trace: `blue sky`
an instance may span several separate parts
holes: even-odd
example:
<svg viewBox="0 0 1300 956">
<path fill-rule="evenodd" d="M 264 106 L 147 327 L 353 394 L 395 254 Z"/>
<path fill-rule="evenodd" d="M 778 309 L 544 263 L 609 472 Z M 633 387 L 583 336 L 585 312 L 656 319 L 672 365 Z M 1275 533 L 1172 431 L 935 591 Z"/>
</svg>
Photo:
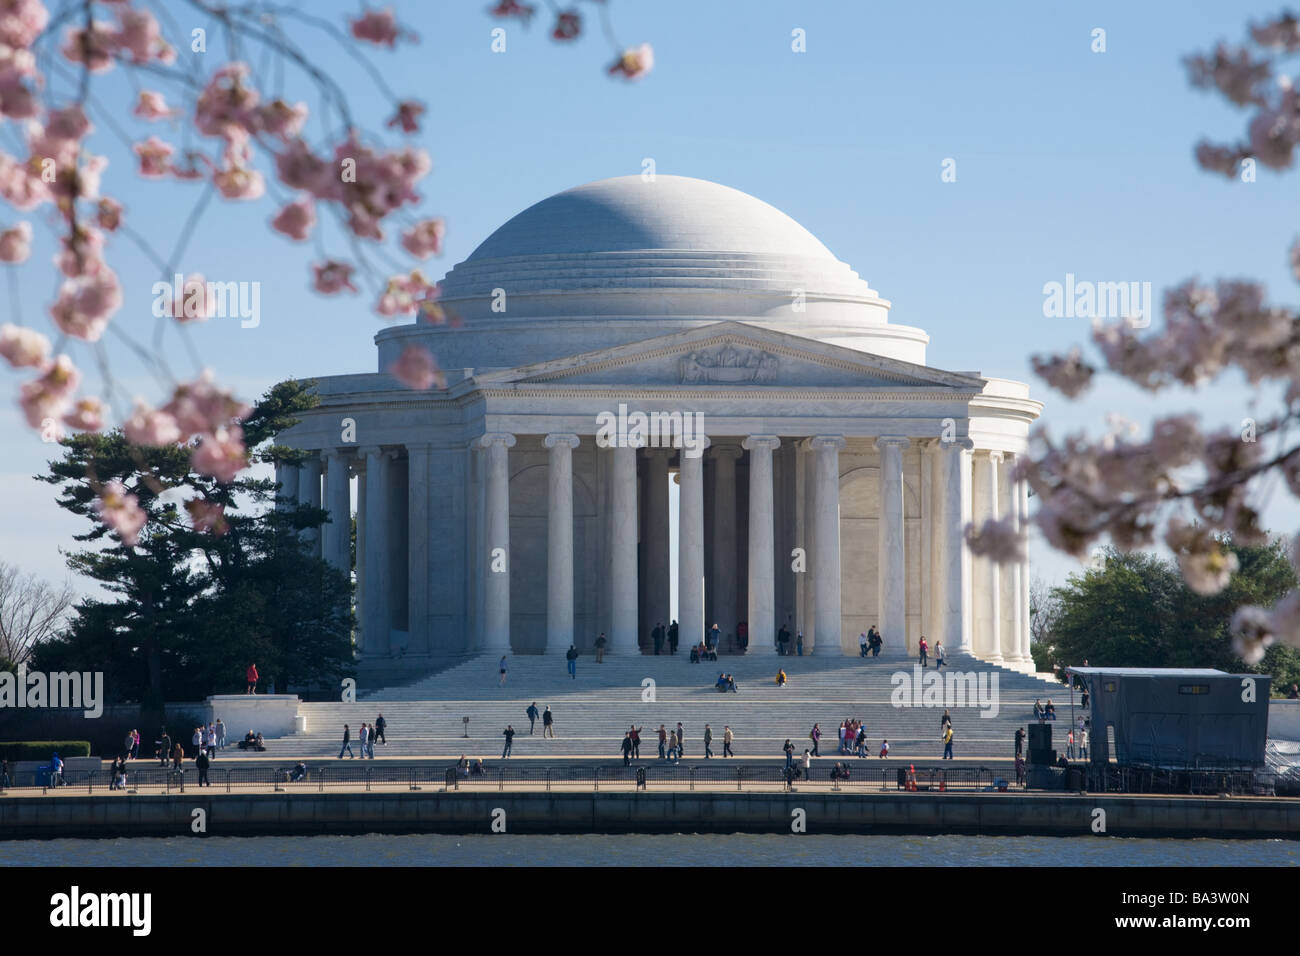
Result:
<svg viewBox="0 0 1300 956">
<path fill-rule="evenodd" d="M 507 22 L 506 52 L 492 53 L 487 2 L 395 3 L 400 18 L 421 35 L 421 43 L 370 55 L 394 90 L 428 104 L 425 129 L 414 138 L 434 158 L 421 211 L 448 220 L 446 254 L 428 268 L 439 277 L 510 216 L 552 193 L 591 180 L 637 172 L 652 157 L 659 172 L 712 179 L 751 193 L 799 220 L 893 304 L 892 320 L 930 332 L 929 364 L 1034 382 L 1027 356 L 1087 341 L 1085 319 L 1044 319 L 1042 286 L 1071 272 L 1082 279 L 1151 281 L 1157 291 L 1194 275 L 1261 278 L 1279 303 L 1295 301 L 1284 253 L 1296 234 L 1291 209 L 1300 179 L 1263 172 L 1253 185 L 1226 181 L 1197 169 L 1191 151 L 1200 136 L 1229 139 L 1242 131 L 1242 116 L 1187 84 L 1183 56 L 1244 35 L 1246 24 L 1278 9 L 1256 3 L 1045 3 L 612 2 L 612 22 L 620 44 L 652 43 L 657 61 L 652 74 L 631 85 L 604 77 L 613 52 L 590 16 L 585 37 L 567 47 L 550 41 L 547 15 L 525 28 Z M 191 335 L 196 351 L 247 398 L 282 378 L 373 370 L 374 295 L 324 299 L 307 291 L 312 244 L 291 244 L 265 227 L 278 204 L 270 195 L 257 203 L 212 202 L 181 261 L 182 271 L 262 283 L 262 325 L 244 330 L 233 320 L 211 321 Z M 0 555 L 53 579 L 65 576 L 60 552 L 80 525 L 53 505 L 52 489 L 29 479 L 51 455 L 8 402 L 1 403 Z M 1250 413 L 1250 388 L 1228 380 L 1196 396 L 1151 396 L 1112 386 L 1074 404 L 1035 383 L 1054 433 L 1100 427 L 1108 410 L 1144 423 L 1163 409 L 1201 408 L 1210 421 L 1235 423 Z M 102 123 L 93 145 L 111 159 L 103 190 L 125 202 L 129 224 L 167 250 L 198 191 L 194 186 L 141 184 L 131 156 Z M 332 41 L 316 38 L 310 59 L 344 88 L 367 127 L 379 128 L 392 107 Z M 127 304 L 114 320 L 139 338 L 151 338 L 150 287 L 158 274 L 120 238 L 109 253 L 124 282 Z M 39 230 L 33 258 L 19 273 L 23 321 L 42 326 L 53 283 L 49 234 Z M 108 75 L 99 94 L 134 140 L 174 132 L 125 118 L 131 91 L 120 75 Z M 124 349 L 109 346 L 115 378 L 153 400 L 159 394 Z M 1036 545 L 1032 556 L 1042 576 L 1059 582 L 1078 564 Z M 1274 530 L 1294 529 L 1300 510 L 1277 494 L 1267 514 Z M 341 24 L 359 5 L 318 0 L 302 7 Z M 318 98 L 293 74 L 285 91 L 317 108 Z M 192 66 L 208 73 L 225 58 L 220 43 Z M 169 351 L 182 375 L 195 371 L 174 338 Z M 957 182 L 941 182 L 941 162 L 956 159 Z M 1106 53 L 1091 52 L 1093 28 L 1106 30 Z M 807 53 L 790 51 L 795 27 L 806 32 Z M 347 247 L 327 228 L 326 247 L 345 255 Z M 15 150 L 12 128 L 0 142 Z"/>
</svg>

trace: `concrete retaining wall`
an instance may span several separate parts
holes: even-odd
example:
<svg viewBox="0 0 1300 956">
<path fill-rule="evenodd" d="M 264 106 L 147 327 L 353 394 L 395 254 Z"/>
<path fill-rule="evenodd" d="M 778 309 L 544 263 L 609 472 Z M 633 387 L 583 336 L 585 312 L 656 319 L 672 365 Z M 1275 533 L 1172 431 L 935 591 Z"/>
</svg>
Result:
<svg viewBox="0 0 1300 956">
<path fill-rule="evenodd" d="M 791 832 L 796 810 L 802 810 L 808 833 L 880 833 L 1093 836 L 1097 810 L 1105 811 L 1105 836 L 1300 838 L 1300 801 L 1266 798 L 1211 798 L 1104 795 L 778 793 L 774 794 L 628 793 L 478 793 L 425 791 L 388 794 L 338 793 L 115 795 L 0 798 L 0 839 L 68 837 L 190 836 L 194 809 L 206 810 L 207 834 L 237 836 L 384 833 L 489 833 L 502 812 L 507 833 L 592 833 Z"/>
<path fill-rule="evenodd" d="M 295 695 L 258 695 L 220 695 L 207 698 L 205 719 L 210 724 L 220 717 L 226 728 L 227 741 L 233 745 L 250 729 L 261 733 L 268 739 L 295 733 L 295 720 L 301 700 Z"/>
<path fill-rule="evenodd" d="M 1268 737 L 1272 739 L 1300 741 L 1300 700 L 1274 699 L 1269 701 Z"/>
</svg>

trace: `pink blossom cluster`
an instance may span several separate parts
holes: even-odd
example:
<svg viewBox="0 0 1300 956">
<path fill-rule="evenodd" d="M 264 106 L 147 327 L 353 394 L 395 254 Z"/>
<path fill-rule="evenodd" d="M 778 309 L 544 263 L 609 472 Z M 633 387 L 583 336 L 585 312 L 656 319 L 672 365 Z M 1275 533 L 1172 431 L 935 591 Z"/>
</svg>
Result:
<svg viewBox="0 0 1300 956">
<path fill-rule="evenodd" d="M 111 68 L 115 59 L 119 55 L 136 65 L 153 63 L 172 64 L 176 57 L 175 50 L 163 39 L 158 22 L 150 11 L 119 2 L 118 20 L 116 24 L 95 20 L 90 25 L 80 24 L 67 30 L 61 52 L 70 61 L 84 66 L 92 72 L 102 72 Z"/>
<path fill-rule="evenodd" d="M 409 345 L 403 351 L 399 358 L 388 366 L 387 371 L 404 384 L 413 389 L 424 390 L 437 386 L 443 388 L 445 380 L 432 355 L 427 348 L 417 345 Z"/>
<path fill-rule="evenodd" d="M 381 10 L 367 9 L 361 17 L 351 20 L 349 25 L 353 36 L 357 39 L 378 45 L 393 48 L 399 39 L 406 38 L 414 41 L 419 38 L 412 32 L 400 26 L 390 6 Z"/>
<path fill-rule="evenodd" d="M 626 49 L 615 62 L 608 69 L 609 75 L 621 75 L 624 79 L 633 80 L 642 77 L 652 69 L 654 61 L 653 48 L 648 44 L 642 44 L 638 47 Z"/>
<path fill-rule="evenodd" d="M 238 424 L 250 411 L 249 406 L 236 400 L 229 392 L 216 386 L 210 371 L 206 371 L 194 381 L 176 386 L 170 401 L 159 409 L 137 399 L 136 409 L 123 425 L 124 434 L 133 443 L 149 446 L 167 446 L 198 439 L 191 455 L 191 463 L 197 472 L 214 477 L 225 484 L 231 482 L 248 463 L 248 453 L 243 440 L 243 430 Z"/>
<path fill-rule="evenodd" d="M 140 507 L 136 496 L 128 493 L 124 485 L 120 481 L 114 480 L 103 484 L 95 503 L 95 509 L 101 521 L 117 533 L 125 545 L 133 548 L 138 542 L 139 534 L 148 517 Z"/>
<path fill-rule="evenodd" d="M 420 270 L 414 270 L 408 274 L 391 276 L 376 308 L 377 312 L 384 316 L 413 315 L 418 313 L 430 321 L 441 322 L 444 317 L 437 300 L 440 290 L 438 285 L 429 281 Z"/>
</svg>

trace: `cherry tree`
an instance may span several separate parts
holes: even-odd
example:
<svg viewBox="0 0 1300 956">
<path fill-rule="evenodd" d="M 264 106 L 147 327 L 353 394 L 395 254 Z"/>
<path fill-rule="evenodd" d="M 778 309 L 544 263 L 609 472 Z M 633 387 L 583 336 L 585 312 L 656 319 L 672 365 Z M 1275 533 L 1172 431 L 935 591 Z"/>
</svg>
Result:
<svg viewBox="0 0 1300 956">
<path fill-rule="evenodd" d="M 1209 284 L 1190 280 L 1165 292 L 1163 327 L 1144 332 L 1129 320 L 1095 324 L 1091 337 L 1101 362 L 1090 361 L 1081 349 L 1031 359 L 1036 373 L 1069 399 L 1082 395 L 1104 370 L 1151 394 L 1176 387 L 1203 389 L 1239 375 L 1266 396 L 1277 396 L 1277 408 L 1265 417 L 1208 426 L 1190 412 L 1159 417 L 1143 435 L 1137 425 L 1115 418 L 1108 433 L 1098 438 L 1076 433 L 1055 441 L 1041 425 L 1032 433 L 1030 454 L 1014 468 L 1013 478 L 1026 480 L 1040 502 L 1033 521 L 1051 547 L 1081 558 L 1104 536 L 1122 550 L 1149 547 L 1159 539 L 1173 552 L 1188 586 L 1200 594 L 1218 593 L 1238 567 L 1228 543 L 1261 544 L 1268 538 L 1259 518 L 1267 494 L 1280 481 L 1292 495 L 1300 496 L 1300 447 L 1290 433 L 1300 397 L 1300 327 L 1295 310 L 1270 303 L 1260 283 L 1228 279 Z M 1191 85 L 1215 92 L 1247 114 L 1245 136 L 1231 143 L 1200 142 L 1194 150 L 1203 169 L 1234 179 L 1252 180 L 1257 164 L 1279 172 L 1291 169 L 1300 137 L 1300 97 L 1286 71 L 1288 60 L 1300 51 L 1300 20 L 1288 12 L 1249 28 L 1249 41 L 1186 58 Z M 1275 639 L 1300 647 L 1300 592 L 1292 592 L 1270 609 L 1242 606 L 1233 617 L 1234 649 L 1248 664 L 1256 664 Z M 1023 556 L 1025 540 L 1008 519 L 965 529 L 973 551 L 1005 562 Z M 1290 267 L 1300 281 L 1300 240 L 1289 251 Z M 1300 568 L 1300 550 L 1293 546 L 1292 559 Z"/>
<path fill-rule="evenodd" d="M 420 131 L 426 104 L 394 92 L 368 54 L 419 41 L 390 8 L 366 8 L 340 23 L 274 0 L 190 0 L 162 5 L 140 0 L 0 0 L 0 123 L 23 148 L 0 154 L 0 196 L 14 216 L 0 219 L 0 254 L 10 286 L 11 316 L 0 327 L 0 354 L 22 377 L 18 398 L 27 423 L 49 440 L 71 431 L 96 432 L 117 424 L 136 446 L 184 445 L 196 472 L 229 484 L 252 460 L 240 423 L 250 410 L 206 368 L 175 372 L 170 353 L 188 348 L 188 326 L 212 317 L 217 303 L 201 273 L 192 273 L 167 298 L 152 342 L 138 341 L 113 320 L 125 300 L 118 272 L 125 256 L 141 256 L 170 281 L 187 243 L 212 200 L 257 206 L 270 195 L 280 204 L 269 225 L 289 243 L 314 242 L 317 254 L 303 280 L 319 296 L 357 295 L 369 283 L 379 317 L 438 323 L 455 320 L 438 305 L 438 288 L 419 264 L 441 253 L 446 226 L 441 218 L 423 214 L 419 185 L 432 167 L 428 154 L 400 139 Z M 583 7 L 548 4 L 552 41 L 568 45 L 583 35 L 588 11 L 593 11 L 614 54 L 606 72 L 627 81 L 643 77 L 654 65 L 651 47 L 617 45 L 605 0 L 585 0 Z M 192 182 L 197 197 L 169 252 L 131 226 L 129 204 L 147 204 L 152 183 Z M 336 46 L 357 63 L 390 107 L 382 131 L 371 130 L 354 114 L 342 84 L 318 65 L 320 44 Z M 18 311 L 18 273 L 48 268 L 29 261 L 34 228 L 47 229 L 58 243 L 57 284 L 42 323 L 26 324 Z M 144 517 L 133 489 L 117 480 L 98 489 L 98 514 L 125 542 L 134 542 Z M 111 373 L 109 340 L 119 343 L 164 385 L 154 401 L 123 396 Z M 412 389 L 429 389 L 442 382 L 434 355 L 413 345 L 388 370 Z M 110 177 L 96 143 L 115 135 L 137 160 L 132 173 Z M 513 0 L 500 0 L 484 10 L 492 19 L 529 24 L 539 8 Z M 89 394 L 83 382 L 86 362 L 96 362 L 104 381 L 103 394 Z M 120 119 L 128 113 L 136 125 L 168 123 L 167 134 L 134 135 Z M 187 509 L 211 528 L 221 526 L 211 508 L 199 503 Z M 327 217 L 337 226 L 338 248 L 330 248 L 319 223 Z M 291 88 L 321 103 L 315 116 Z M 114 88 L 133 91 L 127 103 L 111 99 Z M 151 481 L 141 458 L 140 482 Z M 124 73 L 129 84 L 105 82 Z"/>
</svg>

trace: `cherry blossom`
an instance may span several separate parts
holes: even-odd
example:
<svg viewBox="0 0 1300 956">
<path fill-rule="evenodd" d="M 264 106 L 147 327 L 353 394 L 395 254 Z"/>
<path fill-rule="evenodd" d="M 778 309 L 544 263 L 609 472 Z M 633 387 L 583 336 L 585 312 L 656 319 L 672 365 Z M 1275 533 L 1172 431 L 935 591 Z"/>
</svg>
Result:
<svg viewBox="0 0 1300 956">
<path fill-rule="evenodd" d="M 535 12 L 535 7 L 515 0 L 499 0 L 494 6 L 489 8 L 489 12 L 492 16 L 500 18 L 516 18 L 528 23 Z"/>
<path fill-rule="evenodd" d="M 64 415 L 62 420 L 63 424 L 74 430 L 92 432 L 100 431 L 104 426 L 107 412 L 107 408 L 101 400 L 95 397 L 84 397 L 77 401 L 72 410 Z"/>
<path fill-rule="evenodd" d="M 0 357 L 4 358 L 14 367 L 41 367 L 47 361 L 50 350 L 49 340 L 43 335 L 35 330 L 7 323 L 0 326 Z"/>
<path fill-rule="evenodd" d="M 123 208 L 121 204 L 110 198 L 101 198 L 98 202 L 96 208 L 96 224 L 102 229 L 110 232 L 114 231 L 120 226 Z"/>
<path fill-rule="evenodd" d="M 219 427 L 213 433 L 202 435 L 191 456 L 191 464 L 198 473 L 211 476 L 223 483 L 231 483 L 241 470 L 248 466 L 248 456 L 244 445 L 242 428 L 237 425 Z"/>
<path fill-rule="evenodd" d="M 250 406 L 234 398 L 229 391 L 216 387 L 212 370 L 205 370 L 192 382 L 179 384 L 175 389 L 172 398 L 161 410 L 173 418 L 183 437 L 215 431 L 245 418 L 251 410 Z"/>
<path fill-rule="evenodd" d="M 439 255 L 442 251 L 442 242 L 445 231 L 445 223 L 440 219 L 429 219 L 418 223 L 402 233 L 402 246 L 418 259 L 426 259 L 433 255 Z"/>
<path fill-rule="evenodd" d="M 153 91 L 143 90 L 139 94 L 136 106 L 133 111 L 134 116 L 147 120 L 154 120 L 167 118 L 173 115 L 173 111 L 167 107 L 163 94 Z"/>
<path fill-rule="evenodd" d="M 114 62 L 113 55 L 117 45 L 117 32 L 108 24 L 101 21 L 94 21 L 88 31 L 82 27 L 70 28 L 65 35 L 65 40 L 61 52 L 71 62 L 84 65 L 93 73 L 103 72 L 111 68 Z"/>
<path fill-rule="evenodd" d="M 139 158 L 140 162 L 139 171 L 142 176 L 149 178 L 161 178 L 169 173 L 171 157 L 174 151 L 174 147 L 154 136 L 150 136 L 147 140 L 134 146 L 134 150 Z"/>
<path fill-rule="evenodd" d="M 407 37 L 415 40 L 415 35 L 401 28 L 396 20 L 391 7 L 381 10 L 367 10 L 362 17 L 350 21 L 351 32 L 355 38 L 379 45 L 393 47 L 400 38 Z"/>
<path fill-rule="evenodd" d="M 422 103 L 412 100 L 403 100 L 398 105 L 397 111 L 391 119 L 386 124 L 388 128 L 399 127 L 405 133 L 418 132 L 420 117 L 427 111 Z"/>
<path fill-rule="evenodd" d="M 285 205 L 271 221 L 272 228 L 298 241 L 307 239 L 316 222 L 314 205 L 310 200 L 304 199 Z"/>
<path fill-rule="evenodd" d="M 27 260 L 30 254 L 30 244 L 32 236 L 32 230 L 30 224 L 24 221 L 0 232 L 0 261 L 13 264 L 21 263 Z"/>
<path fill-rule="evenodd" d="M 640 78 L 652 69 L 654 60 L 652 47 L 648 44 L 642 44 L 638 47 L 625 50 L 614 64 L 609 67 L 608 71 L 610 75 L 618 74 L 629 80 Z"/>
<path fill-rule="evenodd" d="M 133 413 L 123 424 L 123 433 L 130 442 L 141 446 L 160 447 L 178 444 L 184 436 L 174 416 L 165 410 L 152 408 L 142 399 L 137 398 Z"/>
<path fill-rule="evenodd" d="M 558 13 L 555 25 L 552 31 L 552 38 L 559 41 L 569 41 L 578 37 L 581 27 L 581 20 L 577 11 L 571 9 Z"/>
<path fill-rule="evenodd" d="M 66 334 L 92 342 L 100 338 L 111 316 L 122 305 L 122 293 L 116 275 L 105 266 L 90 274 L 66 280 L 61 287 L 57 298 L 50 308 L 50 313 L 58 327 Z"/>
<path fill-rule="evenodd" d="M 123 483 L 114 479 L 103 486 L 95 503 L 95 510 L 103 523 L 117 532 L 123 543 L 129 547 L 134 547 L 138 542 L 138 536 L 147 519 L 147 515 L 139 506 L 137 496 L 127 493 Z"/>
<path fill-rule="evenodd" d="M 184 506 L 191 519 L 192 526 L 195 531 L 201 533 L 210 533 L 216 536 L 221 536 L 228 530 L 229 526 L 224 514 L 224 505 L 196 498 L 187 500 Z"/>
<path fill-rule="evenodd" d="M 325 295 L 333 295 L 345 290 L 355 293 L 359 290 L 350 279 L 355 268 L 346 263 L 334 260 L 329 260 L 325 262 L 313 265 L 313 288 L 318 292 Z"/>
<path fill-rule="evenodd" d="M 972 525 L 968 525 L 965 530 L 965 536 L 972 554 L 989 556 L 993 561 L 1000 563 L 1020 562 L 1026 560 L 1027 550 L 1026 536 L 1016 528 L 1015 519 L 1009 518 L 987 520 L 978 530 Z"/>
<path fill-rule="evenodd" d="M 30 47 L 48 24 L 49 14 L 41 0 L 3 0 L 0 4 L 0 42 L 11 47 L 22 48 Z"/>
<path fill-rule="evenodd" d="M 399 358 L 388 366 L 387 371 L 404 384 L 414 389 L 421 390 L 432 388 L 435 384 L 442 388 L 444 379 L 431 354 L 426 348 L 416 345 L 409 345 L 404 349 Z"/>
<path fill-rule="evenodd" d="M 60 355 L 52 361 L 45 362 L 40 368 L 39 377 L 22 385 L 20 389 L 20 403 L 28 423 L 32 428 L 41 428 L 45 419 L 58 419 L 80 383 L 81 375 L 66 355 Z"/>
</svg>

